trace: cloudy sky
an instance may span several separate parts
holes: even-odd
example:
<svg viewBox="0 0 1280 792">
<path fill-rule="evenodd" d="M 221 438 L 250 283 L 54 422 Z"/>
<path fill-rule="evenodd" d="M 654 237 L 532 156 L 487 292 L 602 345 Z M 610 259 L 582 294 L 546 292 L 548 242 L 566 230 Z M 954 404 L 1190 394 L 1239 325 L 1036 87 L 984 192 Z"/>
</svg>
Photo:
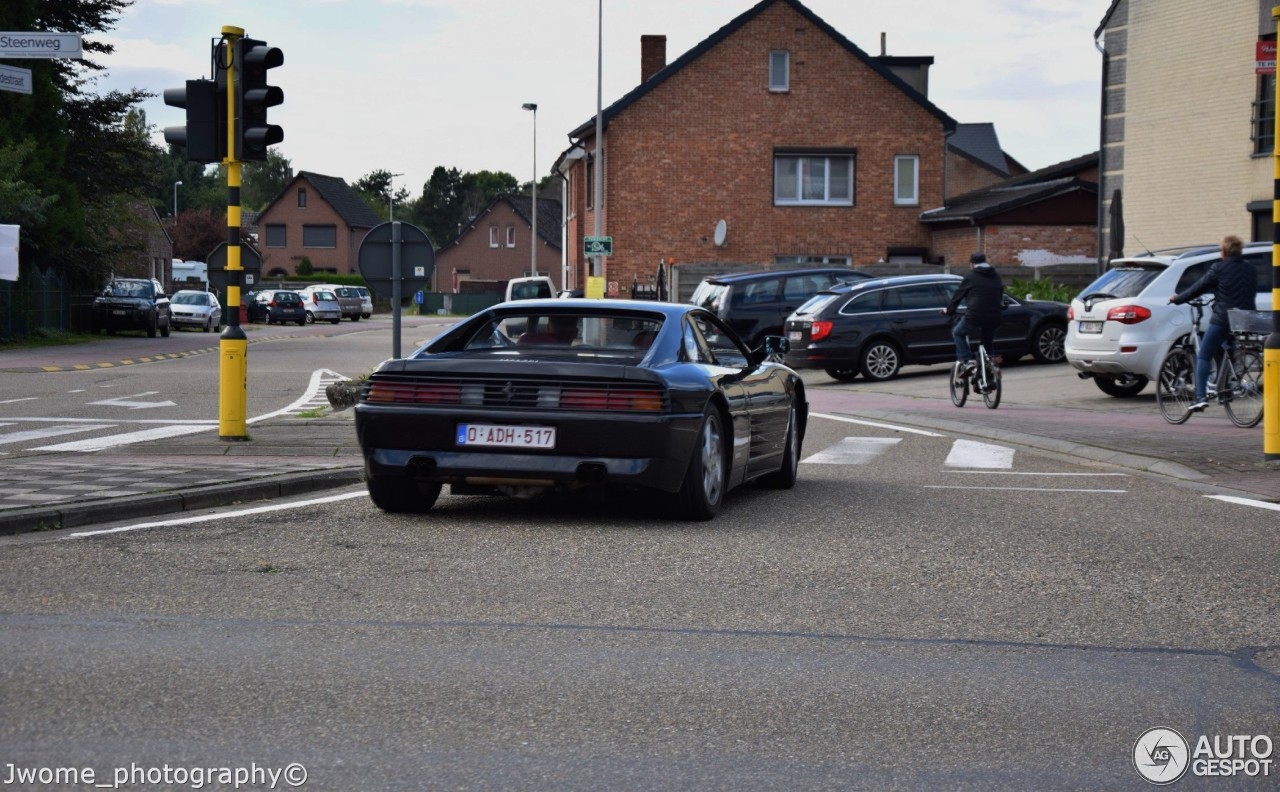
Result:
<svg viewBox="0 0 1280 792">
<path fill-rule="evenodd" d="M 286 139 L 277 149 L 298 169 L 355 180 L 376 169 L 389 170 L 416 197 L 435 166 L 455 167 L 462 171 L 503 170 L 525 182 L 534 172 L 533 115 L 520 106 L 537 103 L 537 173 L 542 176 L 568 145 L 568 132 L 595 116 L 597 87 L 597 24 L 603 18 L 603 102 L 606 107 L 639 83 L 640 35 L 665 34 L 670 62 L 755 4 L 755 0 L 602 0 L 568 0 L 136 0 L 107 37 L 116 47 L 101 88 L 139 88 L 157 93 L 209 74 L 209 45 L 228 24 L 284 50 L 285 64 L 271 75 L 285 93 L 285 104 L 271 111 L 271 121 L 283 127 Z M 808 8 L 865 51 L 878 55 L 883 32 L 890 56 L 932 55 L 930 99 L 959 122 L 994 122 L 1003 149 L 1032 170 L 1096 150 L 1101 57 L 1092 37 L 1111 0 L 803 0 Z M 158 97 L 145 105 L 148 120 L 156 129 L 185 123 L 182 109 L 166 107 Z"/>
</svg>

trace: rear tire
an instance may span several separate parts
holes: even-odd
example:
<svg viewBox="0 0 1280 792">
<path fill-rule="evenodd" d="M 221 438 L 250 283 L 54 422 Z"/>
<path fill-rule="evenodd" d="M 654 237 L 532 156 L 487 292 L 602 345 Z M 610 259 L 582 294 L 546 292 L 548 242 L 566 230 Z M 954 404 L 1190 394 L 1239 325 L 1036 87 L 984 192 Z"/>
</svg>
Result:
<svg viewBox="0 0 1280 792">
<path fill-rule="evenodd" d="M 307 311 L 305 317 L 305 324 L 314 324 L 315 320 L 313 314 L 309 311 Z"/>
<path fill-rule="evenodd" d="M 1177 425 L 1186 422 L 1191 415 L 1187 408 L 1194 402 L 1195 378 L 1195 361 L 1188 351 L 1179 348 L 1170 352 L 1162 365 L 1157 382 L 1156 399 L 1162 415 L 1169 423 Z"/>
<path fill-rule="evenodd" d="M 880 339 L 872 342 L 864 349 L 862 357 L 861 372 L 867 380 L 876 382 L 888 380 L 896 377 L 902 365 L 900 349 L 891 341 Z"/>
<path fill-rule="evenodd" d="M 370 476 L 366 482 L 370 498 L 379 509 L 392 513 L 418 514 L 428 512 L 437 500 L 443 485 L 438 482 L 418 482 L 406 477 L 374 477 Z"/>
<path fill-rule="evenodd" d="M 999 406 L 1002 395 L 1002 377 L 1000 369 L 993 365 L 988 365 L 986 371 L 987 388 L 983 393 L 983 401 L 986 407 L 990 409 L 995 409 Z"/>
<path fill-rule="evenodd" d="M 697 441 L 691 455 L 681 488 L 675 497 L 675 505 L 678 516 L 688 520 L 704 521 L 712 519 L 718 512 L 723 501 L 727 480 L 726 446 L 719 411 L 713 406 L 708 406 L 705 411 Z"/>
<path fill-rule="evenodd" d="M 1057 324 L 1046 324 L 1035 332 L 1031 340 L 1031 352 L 1036 361 L 1043 364 L 1058 363 L 1065 361 L 1065 343 L 1066 331 L 1064 326 Z"/>
<path fill-rule="evenodd" d="M 1149 382 L 1148 378 L 1138 375 L 1127 374 L 1114 377 L 1094 376 L 1094 384 L 1106 394 L 1118 398 L 1131 398 L 1136 396 L 1146 387 Z"/>
<path fill-rule="evenodd" d="M 1224 409 L 1232 422 L 1237 426 L 1244 428 L 1252 428 L 1262 420 L 1264 410 L 1263 391 L 1263 361 L 1260 354 L 1253 350 L 1241 350 L 1236 353 L 1235 369 L 1225 363 L 1220 366 L 1217 381 L 1217 387 L 1220 398 L 1229 393 L 1223 402 Z M 1240 375 L 1237 382 L 1236 372 Z"/>
</svg>

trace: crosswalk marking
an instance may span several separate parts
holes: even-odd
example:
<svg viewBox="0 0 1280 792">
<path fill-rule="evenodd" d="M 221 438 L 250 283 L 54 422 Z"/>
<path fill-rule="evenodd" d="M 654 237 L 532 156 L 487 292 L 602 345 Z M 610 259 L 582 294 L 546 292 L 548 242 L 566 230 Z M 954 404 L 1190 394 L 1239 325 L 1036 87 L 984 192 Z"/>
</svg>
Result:
<svg viewBox="0 0 1280 792">
<path fill-rule="evenodd" d="M 91 452 L 153 440 L 165 439 L 215 430 L 218 427 L 205 423 L 193 425 L 189 424 L 165 426 L 118 435 L 111 435 L 85 440 L 38 447 L 31 450 L 44 451 Z"/>
<path fill-rule="evenodd" d="M 44 438 L 57 436 L 80 432 L 93 431 L 113 428 L 113 424 L 76 424 L 54 426 L 43 429 L 29 430 L 0 434 L 0 444 L 9 444 L 40 440 Z M 12 424 L 0 424 L 0 426 L 8 426 Z"/>
<path fill-rule="evenodd" d="M 963 439 L 957 439 L 944 463 L 948 467 L 995 469 L 1009 469 L 1013 467 L 1014 449 L 1003 446 Z"/>
<path fill-rule="evenodd" d="M 901 438 L 859 437 L 847 437 L 838 443 L 801 461 L 811 464 L 828 464 L 863 465 L 871 463 L 891 447 L 901 442 Z"/>
</svg>

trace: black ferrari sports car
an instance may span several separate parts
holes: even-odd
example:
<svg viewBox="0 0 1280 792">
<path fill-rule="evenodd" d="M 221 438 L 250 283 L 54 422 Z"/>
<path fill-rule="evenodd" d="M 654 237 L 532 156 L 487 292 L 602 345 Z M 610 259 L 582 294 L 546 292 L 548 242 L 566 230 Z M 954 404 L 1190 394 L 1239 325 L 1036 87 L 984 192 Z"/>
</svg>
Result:
<svg viewBox="0 0 1280 792">
<path fill-rule="evenodd" d="M 717 316 L 693 305 L 627 300 L 540 300 L 504 302 L 469 317 L 408 357 L 386 361 L 368 378 L 355 409 L 355 424 L 365 463 L 368 492 L 375 505 L 389 512 L 425 512 L 433 506 L 445 482 L 456 492 L 488 491 L 523 497 L 545 492 L 604 487 L 648 488 L 669 494 L 678 517 L 707 520 L 717 514 L 726 491 L 751 480 L 777 489 L 794 486 L 808 413 L 802 379 L 776 359 L 786 351 L 786 339 L 769 336 L 758 350 L 751 350 Z"/>
</svg>

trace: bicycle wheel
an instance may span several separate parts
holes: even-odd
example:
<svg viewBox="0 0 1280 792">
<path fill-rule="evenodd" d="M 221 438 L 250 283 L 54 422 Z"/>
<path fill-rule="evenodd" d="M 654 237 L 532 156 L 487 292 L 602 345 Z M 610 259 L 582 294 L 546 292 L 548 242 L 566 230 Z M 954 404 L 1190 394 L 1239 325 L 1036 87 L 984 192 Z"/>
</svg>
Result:
<svg viewBox="0 0 1280 792">
<path fill-rule="evenodd" d="M 990 409 L 995 409 L 999 406 L 1002 394 L 1002 378 L 1000 369 L 988 360 L 986 364 L 986 386 L 983 390 L 983 400 L 986 407 Z"/>
<path fill-rule="evenodd" d="M 1229 365 L 1222 365 L 1218 373 L 1217 388 L 1225 410 L 1231 421 L 1239 427 L 1248 428 L 1256 426 L 1263 418 L 1263 363 L 1261 355 L 1253 349 L 1240 349 Z"/>
<path fill-rule="evenodd" d="M 1183 424 L 1190 416 L 1188 408 L 1194 401 L 1195 379 L 1195 360 L 1186 349 L 1174 349 L 1169 354 L 1162 365 L 1157 383 L 1156 394 L 1157 403 L 1165 420 L 1172 424 Z"/>
<path fill-rule="evenodd" d="M 969 391 L 969 384 L 968 379 L 962 372 L 962 363 L 956 361 L 953 365 L 950 374 L 949 388 L 951 400 L 956 407 L 963 407 L 966 402 Z"/>
</svg>

